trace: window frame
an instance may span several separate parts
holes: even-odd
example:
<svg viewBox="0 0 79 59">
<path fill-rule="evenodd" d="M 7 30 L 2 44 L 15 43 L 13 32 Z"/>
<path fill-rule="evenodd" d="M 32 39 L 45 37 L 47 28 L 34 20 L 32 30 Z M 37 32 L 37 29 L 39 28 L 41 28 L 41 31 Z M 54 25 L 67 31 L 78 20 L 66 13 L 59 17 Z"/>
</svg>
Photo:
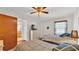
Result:
<svg viewBox="0 0 79 59">
<path fill-rule="evenodd" d="M 68 21 L 66 20 L 63 20 L 59 21 L 54 21 L 54 35 L 58 35 L 56 33 L 56 27 L 55 23 L 66 22 L 66 26 L 65 33 L 67 33 L 68 27 Z"/>
</svg>

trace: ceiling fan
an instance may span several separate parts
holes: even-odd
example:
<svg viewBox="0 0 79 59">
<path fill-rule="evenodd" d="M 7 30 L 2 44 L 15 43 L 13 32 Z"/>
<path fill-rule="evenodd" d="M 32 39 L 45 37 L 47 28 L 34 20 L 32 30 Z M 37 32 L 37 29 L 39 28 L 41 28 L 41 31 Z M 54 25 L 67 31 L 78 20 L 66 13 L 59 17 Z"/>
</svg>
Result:
<svg viewBox="0 0 79 59">
<path fill-rule="evenodd" d="M 46 10 L 47 7 L 31 7 L 35 10 L 29 14 L 32 14 L 37 13 L 39 15 L 43 13 L 45 14 L 49 14 L 48 13 Z"/>
</svg>

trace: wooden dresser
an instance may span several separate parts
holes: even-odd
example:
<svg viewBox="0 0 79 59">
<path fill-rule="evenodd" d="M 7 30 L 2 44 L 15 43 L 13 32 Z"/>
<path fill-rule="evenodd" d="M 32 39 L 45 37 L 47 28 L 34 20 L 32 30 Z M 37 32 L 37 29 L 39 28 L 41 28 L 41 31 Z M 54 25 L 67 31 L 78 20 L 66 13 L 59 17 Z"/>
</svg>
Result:
<svg viewBox="0 0 79 59">
<path fill-rule="evenodd" d="M 3 45 L 4 47 L 3 43 L 3 40 L 0 40 L 0 51 L 3 51 Z"/>
<path fill-rule="evenodd" d="M 10 16 L 6 15 L 0 14 L 0 40 L 1 38 L 4 42 L 3 41 L 4 45 L 4 49 L 5 51 L 9 50 L 13 48 L 17 45 L 17 18 L 15 17 Z"/>
</svg>

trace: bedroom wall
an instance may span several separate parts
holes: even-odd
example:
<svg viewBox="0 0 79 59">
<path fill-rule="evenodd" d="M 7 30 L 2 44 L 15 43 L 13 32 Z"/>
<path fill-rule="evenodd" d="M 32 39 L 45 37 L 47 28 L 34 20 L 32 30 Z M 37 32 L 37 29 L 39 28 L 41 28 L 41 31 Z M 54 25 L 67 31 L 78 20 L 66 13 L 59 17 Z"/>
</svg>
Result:
<svg viewBox="0 0 79 59">
<path fill-rule="evenodd" d="M 61 21 L 61 20 L 67 20 L 68 21 L 68 32 L 71 32 L 71 30 L 73 29 L 73 17 L 74 15 L 70 15 L 71 16 L 61 17 L 61 18 L 53 19 L 40 23 L 40 28 L 41 28 L 41 31 L 40 32 L 41 32 L 41 36 L 44 36 L 44 35 L 54 35 L 54 21 Z M 49 26 L 49 29 L 47 30 L 46 27 Z M 41 31 L 42 31 L 42 32 Z"/>
<path fill-rule="evenodd" d="M 20 23 L 22 35 L 22 40 L 28 40 L 26 41 L 30 40 L 31 34 L 31 25 L 34 24 L 36 29 L 38 30 L 35 30 L 35 33 L 38 38 L 40 35 L 40 23 L 35 21 L 30 20 L 30 18 L 24 19 L 18 18 L 18 22 L 22 22 Z"/>
<path fill-rule="evenodd" d="M 40 24 L 37 22 L 29 20 L 28 22 L 28 26 L 29 32 L 28 30 L 29 34 L 29 40 L 31 40 L 31 25 L 34 24 L 36 29 L 38 30 L 34 30 L 34 33 L 36 37 L 39 37 L 40 35 Z"/>
<path fill-rule="evenodd" d="M 33 22 L 27 20 L 29 19 L 26 19 L 18 18 L 18 22 L 20 22 L 20 25 L 21 29 L 20 30 L 22 34 L 22 40 L 28 40 L 26 41 L 30 40 L 30 34 L 31 24 L 36 24 Z"/>
<path fill-rule="evenodd" d="M 77 30 L 78 30 L 78 36 L 79 34 L 79 8 L 77 8 L 74 14 L 74 28 L 72 29 Z"/>
<path fill-rule="evenodd" d="M 37 22 L 33 21 L 32 22 L 33 19 L 32 17 L 32 20 L 29 19 L 22 19 L 23 21 L 22 20 L 23 24 L 22 22 L 23 26 L 22 25 L 23 29 L 22 27 L 23 35 L 23 39 L 26 40 L 30 39 L 30 29 L 32 24 L 35 24 L 35 28 L 37 28 L 36 32 L 34 32 L 38 35 L 36 36 L 39 37 L 46 35 L 54 35 L 54 21 L 56 21 L 67 20 L 68 22 L 68 32 L 71 32 L 72 29 L 76 29 L 76 26 L 78 31 L 79 31 L 78 29 L 79 29 L 78 25 L 79 26 L 78 24 L 77 26 L 78 18 L 76 21 L 77 16 L 76 18 L 76 15 L 79 15 L 79 11 L 77 10 L 78 11 L 74 14 L 67 16 L 53 19 L 52 18 L 48 20 L 44 21 Z M 49 29 L 47 31 L 46 27 L 49 26 Z M 43 18 L 42 20 L 44 20 Z M 20 19 L 21 19 L 21 18 L 20 17 Z M 75 20 L 74 21 L 74 19 L 75 19 Z M 27 27 L 24 27 L 25 26 Z M 25 28 L 25 29 L 24 30 L 24 28 Z"/>
<path fill-rule="evenodd" d="M 77 14 L 78 12 L 77 17 L 77 24 L 78 36 L 79 34 L 79 9 L 78 7 L 78 11 Z"/>
<path fill-rule="evenodd" d="M 79 29 L 78 20 L 77 18 L 78 18 L 78 15 L 79 15 L 79 9 L 74 14 L 68 16 L 65 16 L 65 17 L 60 17 L 60 18 L 50 19 L 50 20 L 46 20 L 46 21 L 39 21 L 39 22 L 31 21 L 31 20 L 29 20 L 29 19 L 25 20 L 25 19 L 22 19 L 20 18 L 22 20 L 22 23 L 23 25 L 22 25 L 22 33 L 23 33 L 23 38 L 24 40 L 29 40 L 30 39 L 30 30 L 31 30 L 31 26 L 32 24 L 35 24 L 35 28 L 37 28 L 36 32 L 35 32 L 37 34 L 37 37 L 40 37 L 45 35 L 54 35 L 54 21 L 61 21 L 61 20 L 67 20 L 68 21 L 68 32 L 71 32 L 72 29 L 77 29 L 79 31 L 78 29 Z M 46 27 L 49 26 L 49 29 L 47 30 Z M 25 28 L 24 26 L 26 26 Z M 76 20 L 77 19 L 77 20 Z"/>
</svg>

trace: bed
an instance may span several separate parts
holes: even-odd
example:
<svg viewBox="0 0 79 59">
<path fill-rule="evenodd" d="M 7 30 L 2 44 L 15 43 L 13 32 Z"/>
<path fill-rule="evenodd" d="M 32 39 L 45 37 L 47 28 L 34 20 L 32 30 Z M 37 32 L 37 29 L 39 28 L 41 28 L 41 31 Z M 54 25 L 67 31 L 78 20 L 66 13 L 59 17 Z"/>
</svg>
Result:
<svg viewBox="0 0 79 59">
<path fill-rule="evenodd" d="M 77 44 L 64 43 L 61 44 L 56 47 L 51 50 L 53 51 L 79 51 L 79 45 Z"/>
<path fill-rule="evenodd" d="M 44 36 L 46 37 L 44 37 L 41 39 L 37 39 L 28 41 L 24 41 L 17 45 L 15 51 L 79 51 L 79 45 L 78 44 L 74 44 L 73 42 L 73 44 L 66 42 L 63 41 L 67 40 L 65 41 L 70 40 L 71 43 L 71 39 L 67 38 L 64 38 L 55 36 L 53 37 L 54 36 L 50 37 Z"/>
<path fill-rule="evenodd" d="M 61 43 L 68 39 L 71 39 L 67 37 L 62 37 L 55 35 L 44 35 L 42 38 L 42 40 L 46 40 L 54 42 Z"/>
<path fill-rule="evenodd" d="M 77 44 L 63 43 L 57 44 L 59 43 L 55 44 L 53 44 L 57 42 L 53 42 L 45 40 L 33 40 L 31 41 L 25 41 L 17 45 L 15 51 L 79 51 L 79 45 Z"/>
<path fill-rule="evenodd" d="M 48 43 L 41 40 L 36 39 L 38 40 L 25 41 L 17 45 L 15 51 L 52 51 L 52 48 L 56 47 L 58 45 Z"/>
</svg>

